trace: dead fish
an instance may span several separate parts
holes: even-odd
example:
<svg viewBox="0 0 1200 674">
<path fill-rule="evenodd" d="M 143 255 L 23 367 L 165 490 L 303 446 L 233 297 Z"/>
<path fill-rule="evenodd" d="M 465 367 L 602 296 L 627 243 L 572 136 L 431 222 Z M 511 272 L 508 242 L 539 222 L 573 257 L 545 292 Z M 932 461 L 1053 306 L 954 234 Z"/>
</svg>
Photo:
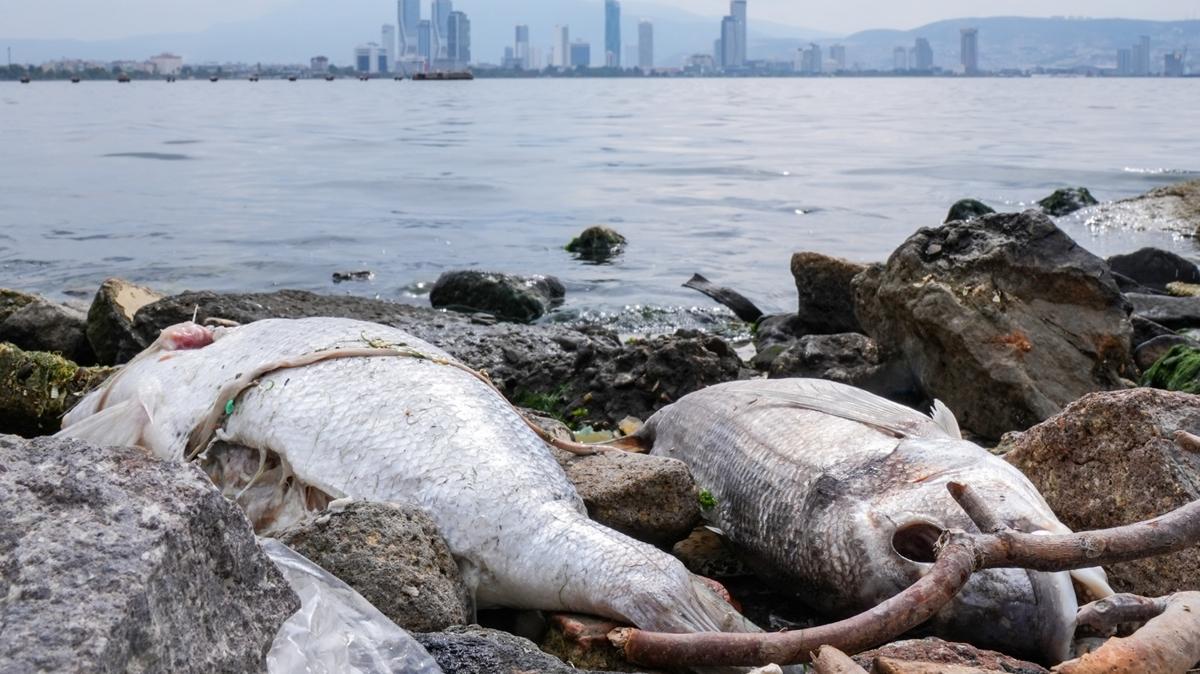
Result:
<svg viewBox="0 0 1200 674">
<path fill-rule="evenodd" d="M 656 632 L 757 631 L 754 627 L 671 556 L 589 520 L 582 501 L 543 442 L 500 394 L 440 349 L 394 328 L 351 320 L 316 318 L 301 320 L 267 320 L 240 327 L 211 330 L 191 323 L 172 328 L 66 417 L 64 435 L 113 444 L 138 444 L 167 459 L 182 460 L 194 450 L 215 453 L 214 438 L 262 452 L 257 461 L 207 455 L 210 474 L 237 487 L 234 495 L 261 531 L 282 528 L 334 499 L 414 502 L 429 511 L 474 588 L 477 605 L 580 612 L 615 618 Z"/>
<path fill-rule="evenodd" d="M 710 492 L 708 519 L 745 552 L 755 568 L 823 613 L 837 617 L 862 612 L 895 595 L 923 576 L 934 559 L 934 545 L 943 529 L 977 530 L 947 491 L 947 482 L 964 482 L 984 496 L 1009 525 L 1024 532 L 1067 532 L 1033 485 L 1015 468 L 962 437 L 952 413 L 939 403 L 932 418 L 863 391 L 828 381 L 795 379 L 746 381 L 715 386 L 690 395 L 652 416 L 636 436 L 657 455 L 681 459 L 689 465 L 700 487 Z M 938 635 L 1054 663 L 1068 658 L 1073 640 L 1077 600 L 1069 574 L 990 569 L 974 575 L 960 595 L 931 622 Z M 1095 569 L 1073 574 L 1098 598 L 1111 593 L 1102 571 Z"/>
</svg>

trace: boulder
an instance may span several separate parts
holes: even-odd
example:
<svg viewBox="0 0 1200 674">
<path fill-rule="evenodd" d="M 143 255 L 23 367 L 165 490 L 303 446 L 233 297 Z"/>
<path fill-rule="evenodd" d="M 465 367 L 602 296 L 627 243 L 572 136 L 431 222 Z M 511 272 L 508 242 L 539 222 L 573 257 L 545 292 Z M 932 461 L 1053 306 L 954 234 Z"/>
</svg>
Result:
<svg viewBox="0 0 1200 674">
<path fill-rule="evenodd" d="M 103 282 L 94 299 L 87 316 L 87 337 L 99 363 L 105 365 L 116 365 L 125 363 L 149 344 L 157 335 L 148 340 L 134 331 L 134 317 L 140 309 L 163 297 L 153 291 L 121 279 L 111 278 Z"/>
<path fill-rule="evenodd" d="M 328 510 L 278 534 L 280 541 L 346 583 L 399 626 L 410 631 L 429 632 L 469 623 L 472 618 L 472 597 L 447 546 L 430 517 L 414 505 L 355 502 Z"/>
<path fill-rule="evenodd" d="M 1173 336 L 1178 334 L 1177 332 L 1152 321 L 1136 315 L 1131 316 L 1131 322 L 1133 329 L 1133 336 L 1132 343 L 1135 347 L 1143 344 L 1157 337 L 1164 336 Z"/>
<path fill-rule="evenodd" d="M 804 337 L 778 355 L 772 362 L 769 369 L 769 378 L 813 378 L 830 380 L 864 389 L 887 398 L 918 398 L 918 386 L 907 364 L 896 358 L 885 355 L 871 338 L 855 333 L 837 335 L 816 335 Z"/>
<path fill-rule="evenodd" d="M 1088 224 L 1093 227 L 1142 230 L 1147 229 L 1163 230 L 1194 237 L 1200 229 L 1200 179 L 1158 188 L 1140 196 L 1106 205 L 1100 208 L 1089 217 Z"/>
<path fill-rule="evenodd" d="M 73 440 L 45 438 L 29 441 L 0 436 L 0 586 L 0 626 L 0 671 L 209 672 L 264 671 L 266 655 L 280 626 L 300 607 L 300 601 L 260 548 L 245 517 L 191 464 L 161 461 L 136 448 L 98 448 Z"/>
<path fill-rule="evenodd" d="M 454 627 L 442 632 L 413 635 L 437 662 L 444 672 L 459 674 L 586 674 L 586 670 L 579 670 L 540 650 L 537 645 L 526 639 L 501 631 L 474 626 Z"/>
<path fill-rule="evenodd" d="M 1133 308 L 1133 316 L 1154 322 L 1169 329 L 1180 330 L 1200 328 L 1200 297 L 1176 297 L 1157 295 L 1131 293 L 1126 295 Z"/>
<path fill-rule="evenodd" d="M 792 255 L 791 268 L 799 296 L 798 314 L 804 334 L 834 334 L 850 332 L 862 332 L 862 328 L 854 313 L 852 280 L 866 268 L 862 265 L 812 252 L 803 252 Z"/>
<path fill-rule="evenodd" d="M 1088 189 L 1083 187 L 1059 189 L 1049 196 L 1037 203 L 1047 215 L 1058 217 L 1068 215 L 1089 206 L 1093 206 L 1099 203 L 1092 195 Z"/>
<path fill-rule="evenodd" d="M 1108 257 L 1108 262 L 1113 272 L 1132 279 L 1142 286 L 1166 293 L 1168 284 L 1175 282 L 1194 284 L 1200 283 L 1200 270 L 1195 263 L 1175 253 L 1155 248 L 1143 248 L 1132 253 Z"/>
<path fill-rule="evenodd" d="M 968 220 L 978 217 L 995 213 L 994 209 L 977 200 L 968 198 L 960 200 L 953 204 L 944 222 L 945 223 L 957 221 Z"/>
<path fill-rule="evenodd" d="M 0 343 L 0 433 L 10 433 L 29 437 L 57 432 L 61 426 L 61 417 L 72 408 L 89 392 L 105 381 L 114 371 L 110 368 L 84 368 L 56 354 L 24 351 L 10 344 Z"/>
<path fill-rule="evenodd" d="M 1043 214 L 1032 212 L 999 214 L 918 231 L 893 254 L 886 265 L 870 268 L 855 279 L 857 312 L 867 331 L 886 351 L 903 354 L 925 393 L 944 402 L 958 414 L 963 426 L 981 438 L 995 439 L 1012 430 L 1025 429 L 1061 411 L 1062 407 L 1089 392 L 1121 388 L 1134 371 L 1131 350 L 1132 329 L 1125 302 L 1105 262 L 1084 250 Z"/>
<path fill-rule="evenodd" d="M 628 453 L 608 453 L 589 456 L 576 456 L 555 448 L 555 456 L 586 505 L 591 519 L 639 540 L 655 544 L 669 545 L 687 536 L 700 519 L 700 509 L 695 484 L 690 472 L 683 462 L 670 458 Z"/>
<path fill-rule="evenodd" d="M 86 336 L 86 318 L 83 312 L 68 306 L 54 303 L 40 297 L 0 288 L 0 342 L 8 342 L 24 350 L 57 353 L 77 363 L 87 365 L 95 363 L 95 358 Z"/>
<path fill-rule="evenodd" d="M 566 245 L 565 250 L 573 254 L 580 259 L 598 263 L 606 262 L 620 253 L 624 248 L 627 242 L 626 238 L 611 228 L 600 226 L 594 226 L 586 229 Z"/>
<path fill-rule="evenodd" d="M 1200 454 L 1173 441 L 1177 431 L 1200 433 L 1200 396 L 1149 389 L 1090 394 L 1052 419 L 1005 441 L 1006 459 L 1029 477 L 1064 523 L 1075 530 L 1103 529 L 1149 519 L 1200 499 Z M 1117 591 L 1156 597 L 1200 587 L 1200 548 L 1193 548 L 1177 554 L 1109 566 L 1109 580 Z"/>
<path fill-rule="evenodd" d="M 1046 669 L 1036 664 L 1020 660 L 995 652 L 982 650 L 966 644 L 948 642 L 935 638 L 900 641 L 853 656 L 854 661 L 872 673 L 887 674 L 966 674 L 970 672 L 998 672 L 1008 674 L 1048 674 Z"/>
<path fill-rule="evenodd" d="M 473 312 L 484 312 L 503 320 L 527 323 L 542 317 L 565 298 L 565 288 L 559 280 L 551 276 L 530 276 L 526 277 L 470 270 L 447 272 L 441 275 L 430 293 L 430 300 L 433 307 Z"/>
<path fill-rule="evenodd" d="M 1157 363 L 1166 357 L 1168 353 L 1177 347 L 1187 347 L 1194 351 L 1200 348 L 1200 342 L 1178 334 L 1158 336 L 1141 344 L 1135 349 L 1134 357 L 1138 368 L 1144 372 L 1148 371 Z M 1169 388 L 1164 385 L 1157 388 Z"/>
</svg>

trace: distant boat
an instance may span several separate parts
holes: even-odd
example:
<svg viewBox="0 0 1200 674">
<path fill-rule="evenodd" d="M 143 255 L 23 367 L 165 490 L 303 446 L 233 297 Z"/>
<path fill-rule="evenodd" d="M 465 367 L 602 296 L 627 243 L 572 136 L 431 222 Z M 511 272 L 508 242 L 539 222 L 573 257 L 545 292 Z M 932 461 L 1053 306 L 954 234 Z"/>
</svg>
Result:
<svg viewBox="0 0 1200 674">
<path fill-rule="evenodd" d="M 28 84 L 31 82 L 31 78 L 28 76 L 22 76 L 20 79 L 20 83 L 24 84 Z"/>
<path fill-rule="evenodd" d="M 333 81 L 336 79 L 334 75 L 330 74 L 325 76 L 325 80 L 328 81 Z"/>
<path fill-rule="evenodd" d="M 165 80 L 168 83 L 172 83 L 176 81 L 176 77 L 172 76 L 167 76 Z"/>
<path fill-rule="evenodd" d="M 219 77 L 217 76 L 210 76 L 209 81 L 215 83 L 219 81 Z"/>
<path fill-rule="evenodd" d="M 117 83 L 129 83 L 131 80 L 129 76 L 123 73 L 117 76 Z"/>
<path fill-rule="evenodd" d="M 287 78 L 289 82 L 295 82 L 297 81 L 297 77 L 293 75 L 294 76 L 288 76 L 288 78 Z"/>
<path fill-rule="evenodd" d="M 361 81 L 369 81 L 370 77 L 366 75 L 360 75 L 358 79 Z"/>
<path fill-rule="evenodd" d="M 260 78 L 256 75 L 253 75 L 249 77 L 249 81 L 252 82 L 258 82 Z"/>
<path fill-rule="evenodd" d="M 76 76 L 72 76 L 70 79 L 71 82 L 76 84 L 80 83 L 81 79 L 80 77 Z"/>
<path fill-rule="evenodd" d="M 398 75 L 393 78 L 395 82 L 396 81 L 403 81 L 404 79 L 404 77 L 400 75 Z"/>
<path fill-rule="evenodd" d="M 446 72 L 424 73 L 416 73 L 411 77 L 415 81 L 457 81 L 474 80 L 473 73 L 466 71 L 461 72 Z"/>
</svg>

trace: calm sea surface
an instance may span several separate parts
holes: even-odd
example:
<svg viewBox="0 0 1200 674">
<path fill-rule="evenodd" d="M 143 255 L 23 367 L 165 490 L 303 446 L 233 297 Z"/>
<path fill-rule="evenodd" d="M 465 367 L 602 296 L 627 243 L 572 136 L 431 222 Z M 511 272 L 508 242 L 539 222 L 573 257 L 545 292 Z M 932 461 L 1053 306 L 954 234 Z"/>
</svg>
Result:
<svg viewBox="0 0 1200 674">
<path fill-rule="evenodd" d="M 105 276 L 123 276 L 163 289 L 267 290 L 286 287 L 359 294 L 424 304 L 428 285 L 447 269 L 472 268 L 557 275 L 568 285 L 568 301 L 559 318 L 618 319 L 624 329 L 695 320 L 686 307 L 711 307 L 705 298 L 679 286 L 696 271 L 743 292 L 769 311 L 789 310 L 795 294 L 787 263 L 793 250 L 812 250 L 864 261 L 882 260 L 916 228 L 939 224 L 951 202 L 969 195 L 1001 209 L 1017 209 L 1064 185 L 1086 185 L 1102 200 L 1123 198 L 1200 172 L 1200 136 L 1192 117 L 1200 107 L 1200 80 L 1133 80 L 759 79 L 755 80 L 545 80 L 426 83 L 357 80 L 285 82 L 0 83 L 0 286 L 88 298 Z M 596 222 L 612 225 L 631 239 L 627 252 L 611 265 L 593 266 L 573 259 L 562 247 L 578 231 Z M 1092 232 L 1078 221 L 1062 225 L 1086 247 L 1103 256 L 1155 243 L 1193 254 L 1192 244 L 1154 233 Z M 366 268 L 377 273 L 374 282 L 334 286 L 332 272 Z"/>
</svg>

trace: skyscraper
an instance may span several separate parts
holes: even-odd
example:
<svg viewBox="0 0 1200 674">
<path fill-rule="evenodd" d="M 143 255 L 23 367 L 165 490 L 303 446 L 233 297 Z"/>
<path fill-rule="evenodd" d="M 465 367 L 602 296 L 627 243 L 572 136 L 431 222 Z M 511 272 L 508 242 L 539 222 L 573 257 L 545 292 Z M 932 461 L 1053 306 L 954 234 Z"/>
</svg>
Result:
<svg viewBox="0 0 1200 674">
<path fill-rule="evenodd" d="M 1183 51 L 1174 51 L 1167 53 L 1164 57 L 1164 75 L 1168 77 L 1182 77 L 1186 75 L 1186 68 L 1185 66 L 1187 51 L 1186 47 Z"/>
<path fill-rule="evenodd" d="M 417 56 L 418 52 L 418 26 L 421 20 L 421 0 L 398 0 L 398 32 L 399 42 L 397 55 L 399 59 L 405 59 Z"/>
<path fill-rule="evenodd" d="M 516 25 L 515 31 L 514 55 L 517 67 L 527 69 L 532 67 L 531 59 L 530 46 L 529 29 L 528 25 Z"/>
<path fill-rule="evenodd" d="M 558 43 L 557 47 L 559 55 L 559 61 L 558 65 L 564 68 L 568 68 L 572 67 L 571 58 L 569 36 L 569 27 L 564 25 L 557 27 L 556 32 Z"/>
<path fill-rule="evenodd" d="M 590 67 L 591 58 L 590 43 L 582 40 L 578 40 L 572 44 L 570 50 L 570 61 L 573 67 L 581 67 L 586 68 Z"/>
<path fill-rule="evenodd" d="M 1125 76 L 1132 75 L 1134 71 L 1133 62 L 1133 50 L 1129 49 L 1119 49 L 1117 56 L 1117 74 Z"/>
<path fill-rule="evenodd" d="M 638 67 L 644 70 L 651 70 L 654 66 L 654 37 L 653 24 L 648 20 L 642 19 L 639 24 L 638 55 Z"/>
<path fill-rule="evenodd" d="M 746 0 L 732 0 L 730 4 L 730 14 L 736 22 L 735 34 L 737 43 L 734 53 L 735 60 L 734 65 L 738 67 L 746 66 L 747 58 L 748 24 Z"/>
<path fill-rule="evenodd" d="M 396 52 L 396 30 L 394 26 L 386 24 L 381 28 L 382 48 L 386 51 L 389 63 L 388 71 L 392 70 L 391 63 L 395 60 Z"/>
<path fill-rule="evenodd" d="M 931 71 L 933 68 L 933 52 L 930 44 L 928 40 L 924 38 L 917 38 L 914 48 L 915 56 L 912 67 L 919 71 Z"/>
<path fill-rule="evenodd" d="M 978 34 L 978 30 L 974 28 L 963 28 L 961 31 L 961 45 L 960 49 L 961 61 L 965 74 L 970 75 L 975 75 L 979 73 Z"/>
<path fill-rule="evenodd" d="M 737 24 L 736 19 L 732 16 L 727 16 L 722 19 L 719 60 L 722 68 L 728 69 L 741 67 L 737 60 Z"/>
<path fill-rule="evenodd" d="M 836 72 L 845 71 L 847 63 L 846 52 L 846 47 L 843 45 L 837 44 L 830 47 L 830 58 L 835 64 Z"/>
<path fill-rule="evenodd" d="M 621 67 L 621 8 L 619 0 L 605 0 L 605 45 L 606 57 L 605 64 L 610 67 Z"/>
<path fill-rule="evenodd" d="M 1151 73 L 1150 38 L 1147 36 L 1141 36 L 1133 48 L 1133 74 L 1136 76 L 1149 76 Z"/>
<path fill-rule="evenodd" d="M 462 69 L 467 67 L 471 61 L 470 40 L 470 22 L 466 14 L 460 11 L 452 11 L 448 18 L 447 43 L 447 59 L 451 67 L 455 69 Z"/>
<path fill-rule="evenodd" d="M 448 56 L 448 47 L 447 40 L 449 25 L 449 16 L 453 9 L 453 0 L 433 0 L 431 7 L 432 36 L 431 43 L 431 61 L 436 62 L 447 60 Z"/>
<path fill-rule="evenodd" d="M 893 70 L 899 72 L 905 71 L 909 69 L 908 58 L 908 50 L 902 46 L 896 46 L 893 51 Z"/>
<path fill-rule="evenodd" d="M 424 61 L 426 68 L 430 67 L 432 63 L 434 54 L 432 21 L 428 20 L 422 20 L 418 22 L 418 49 L 417 56 Z"/>
</svg>

